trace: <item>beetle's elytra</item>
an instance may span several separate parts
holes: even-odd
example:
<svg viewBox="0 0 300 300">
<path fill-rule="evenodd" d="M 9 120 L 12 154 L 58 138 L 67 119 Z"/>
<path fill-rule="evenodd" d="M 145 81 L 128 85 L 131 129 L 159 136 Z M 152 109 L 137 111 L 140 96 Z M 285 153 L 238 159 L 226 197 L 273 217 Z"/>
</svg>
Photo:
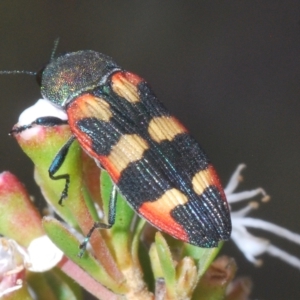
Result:
<svg viewBox="0 0 300 300">
<path fill-rule="evenodd" d="M 137 213 L 159 229 L 182 241 L 201 247 L 216 247 L 220 241 L 229 239 L 231 231 L 230 213 L 224 192 L 214 169 L 203 150 L 182 124 L 173 116 L 168 111 L 155 95 L 146 81 L 138 76 L 122 69 L 109 57 L 93 51 L 78 51 L 64 55 L 52 60 L 44 69 L 41 76 L 41 92 L 44 98 L 63 108 L 68 116 L 68 120 L 73 136 L 60 151 L 49 168 L 51 179 L 66 179 L 66 186 L 60 201 L 67 196 L 68 183 L 73 184 L 68 174 L 55 176 L 72 141 L 76 138 L 84 150 L 100 165 L 107 170 L 118 189 Z M 43 116 L 37 123 L 52 127 L 60 122 Z M 115 212 L 112 204 L 108 223 L 94 226 L 108 228 L 113 225 Z M 31 125 L 13 130 L 19 132 L 30 127 Z"/>
</svg>

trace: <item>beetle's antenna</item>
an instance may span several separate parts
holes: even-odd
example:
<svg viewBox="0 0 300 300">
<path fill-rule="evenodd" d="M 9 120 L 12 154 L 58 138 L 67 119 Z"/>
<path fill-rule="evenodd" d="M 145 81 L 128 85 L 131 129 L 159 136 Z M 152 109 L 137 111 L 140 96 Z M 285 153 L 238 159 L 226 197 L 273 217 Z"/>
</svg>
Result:
<svg viewBox="0 0 300 300">
<path fill-rule="evenodd" d="M 10 74 L 14 75 L 18 74 L 22 74 L 34 76 L 37 75 L 37 72 L 32 71 L 20 70 L 13 70 L 11 71 L 0 71 L 0 75 L 5 75 Z"/>
<path fill-rule="evenodd" d="M 59 42 L 60 37 L 59 39 L 59 37 L 55 39 L 53 48 L 50 58 L 50 62 L 54 59 L 56 52 Z"/>
<path fill-rule="evenodd" d="M 27 75 L 36 76 L 38 72 L 33 71 L 19 70 L 13 70 L 9 71 L 7 70 L 3 70 L 5 71 L 0 71 L 0 75 L 12 75 L 23 74 Z M 53 60 L 56 53 L 57 48 L 59 43 L 59 38 L 56 38 L 54 42 L 54 44 L 53 49 L 51 53 L 50 60 L 51 61 Z"/>
</svg>

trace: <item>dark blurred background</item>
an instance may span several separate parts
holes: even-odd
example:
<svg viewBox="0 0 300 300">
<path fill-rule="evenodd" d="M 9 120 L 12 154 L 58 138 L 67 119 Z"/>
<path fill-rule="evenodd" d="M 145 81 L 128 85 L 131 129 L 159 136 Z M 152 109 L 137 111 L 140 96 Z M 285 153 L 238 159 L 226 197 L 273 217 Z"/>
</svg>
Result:
<svg viewBox="0 0 300 300">
<path fill-rule="evenodd" d="M 59 52 L 93 49 L 111 56 L 123 67 L 140 75 L 148 80 L 159 97 L 165 104 L 191 131 L 208 153 L 225 184 L 238 163 L 245 162 L 248 167 L 244 173 L 246 178 L 241 188 L 246 189 L 262 186 L 272 197 L 272 201 L 251 215 L 282 225 L 296 232 L 300 232 L 299 186 L 300 164 L 299 160 L 300 114 L 300 1 L 292 0 L 243 1 L 239 0 L 223 1 L 167 1 L 155 0 L 131 1 L 123 0 L 107 1 L 95 0 L 85 1 L 67 0 L 37 1 L 1 0 L 0 7 L 0 70 L 37 70 L 49 60 L 55 37 L 60 37 Z M 41 95 L 34 79 L 29 76 L 0 76 L 1 170 L 10 170 L 19 176 L 33 195 L 40 195 L 33 181 L 31 161 L 21 152 L 16 142 L 6 134 L 16 122 L 21 111 L 35 102 Z M 254 282 L 253 299 L 300 299 L 300 272 L 277 259 L 264 255 L 264 266 L 256 268 L 248 262 L 230 241 L 224 248 L 224 252 L 235 257 L 239 266 L 239 275 L 250 275 Z M 278 246 L 300 257 L 300 247 L 263 232 L 255 231 L 257 235 L 269 238 Z"/>
</svg>

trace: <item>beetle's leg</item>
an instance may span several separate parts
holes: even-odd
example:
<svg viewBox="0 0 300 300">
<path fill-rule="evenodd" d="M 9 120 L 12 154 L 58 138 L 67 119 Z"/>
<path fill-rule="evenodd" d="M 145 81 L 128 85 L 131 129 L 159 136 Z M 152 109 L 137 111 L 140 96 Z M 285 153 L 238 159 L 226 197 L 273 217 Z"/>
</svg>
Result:
<svg viewBox="0 0 300 300">
<path fill-rule="evenodd" d="M 63 120 L 59 118 L 52 116 L 44 116 L 46 117 L 41 117 L 36 119 L 36 120 L 29 124 L 13 128 L 10 132 L 9 134 L 19 133 L 23 131 L 31 128 L 35 125 L 39 125 L 47 127 L 51 127 L 65 124 L 69 124 L 67 120 Z"/>
<path fill-rule="evenodd" d="M 115 184 L 114 184 L 112 188 L 109 201 L 108 214 L 108 222 L 107 224 L 99 222 L 95 222 L 93 226 L 88 233 L 85 238 L 83 242 L 79 245 L 80 251 L 78 255 L 81 258 L 83 254 L 89 241 L 92 234 L 96 229 L 107 229 L 111 228 L 114 224 L 115 222 L 116 210 L 117 192 L 117 188 Z"/>
<path fill-rule="evenodd" d="M 76 137 L 72 135 L 69 139 L 63 146 L 56 155 L 51 164 L 48 171 L 49 173 L 49 177 L 54 180 L 66 179 L 65 180 L 65 186 L 63 191 L 59 200 L 59 204 L 62 205 L 62 201 L 68 196 L 68 189 L 70 181 L 70 175 L 68 174 L 54 175 L 60 168 L 62 165 L 68 153 L 70 147 L 75 138 Z"/>
</svg>

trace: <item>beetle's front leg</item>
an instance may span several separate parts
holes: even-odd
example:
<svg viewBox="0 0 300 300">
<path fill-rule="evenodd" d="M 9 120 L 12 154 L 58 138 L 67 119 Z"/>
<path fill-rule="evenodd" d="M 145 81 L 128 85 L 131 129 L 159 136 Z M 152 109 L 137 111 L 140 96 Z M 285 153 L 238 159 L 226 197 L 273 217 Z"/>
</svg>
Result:
<svg viewBox="0 0 300 300">
<path fill-rule="evenodd" d="M 49 177 L 54 180 L 66 179 L 65 180 L 65 186 L 62 192 L 61 196 L 59 200 L 59 204 L 62 205 L 62 201 L 68 196 L 68 189 L 70 181 L 70 175 L 68 174 L 54 175 L 60 168 L 62 165 L 68 153 L 70 147 L 72 143 L 75 139 L 75 136 L 72 135 L 69 139 L 63 146 L 56 155 L 51 164 L 48 171 L 49 173 Z"/>
<path fill-rule="evenodd" d="M 29 124 L 23 125 L 18 127 L 14 127 L 10 132 L 9 134 L 11 135 L 15 133 L 19 133 L 23 131 L 31 128 L 36 125 L 39 125 L 47 127 L 59 126 L 60 125 L 68 124 L 68 122 L 67 120 L 63 120 L 57 117 L 51 116 L 47 116 L 43 117 L 40 117 L 38 118 L 34 121 Z"/>
<path fill-rule="evenodd" d="M 65 186 L 62 192 L 61 196 L 59 200 L 59 204 L 62 205 L 63 199 L 67 198 L 68 194 L 68 189 L 70 181 L 70 175 L 68 174 L 54 175 L 59 170 L 63 163 L 68 153 L 70 147 L 75 138 L 73 135 L 72 135 L 56 155 L 51 164 L 48 171 L 49 173 L 49 177 L 54 180 L 58 180 L 63 179 L 65 180 Z M 54 116 L 44 116 L 36 119 L 32 122 L 28 124 L 23 125 L 14 127 L 9 134 L 17 134 L 22 132 L 35 126 L 35 125 L 39 125 L 45 127 L 51 127 L 63 125 L 68 124 L 68 121 L 59 118 Z"/>
</svg>

